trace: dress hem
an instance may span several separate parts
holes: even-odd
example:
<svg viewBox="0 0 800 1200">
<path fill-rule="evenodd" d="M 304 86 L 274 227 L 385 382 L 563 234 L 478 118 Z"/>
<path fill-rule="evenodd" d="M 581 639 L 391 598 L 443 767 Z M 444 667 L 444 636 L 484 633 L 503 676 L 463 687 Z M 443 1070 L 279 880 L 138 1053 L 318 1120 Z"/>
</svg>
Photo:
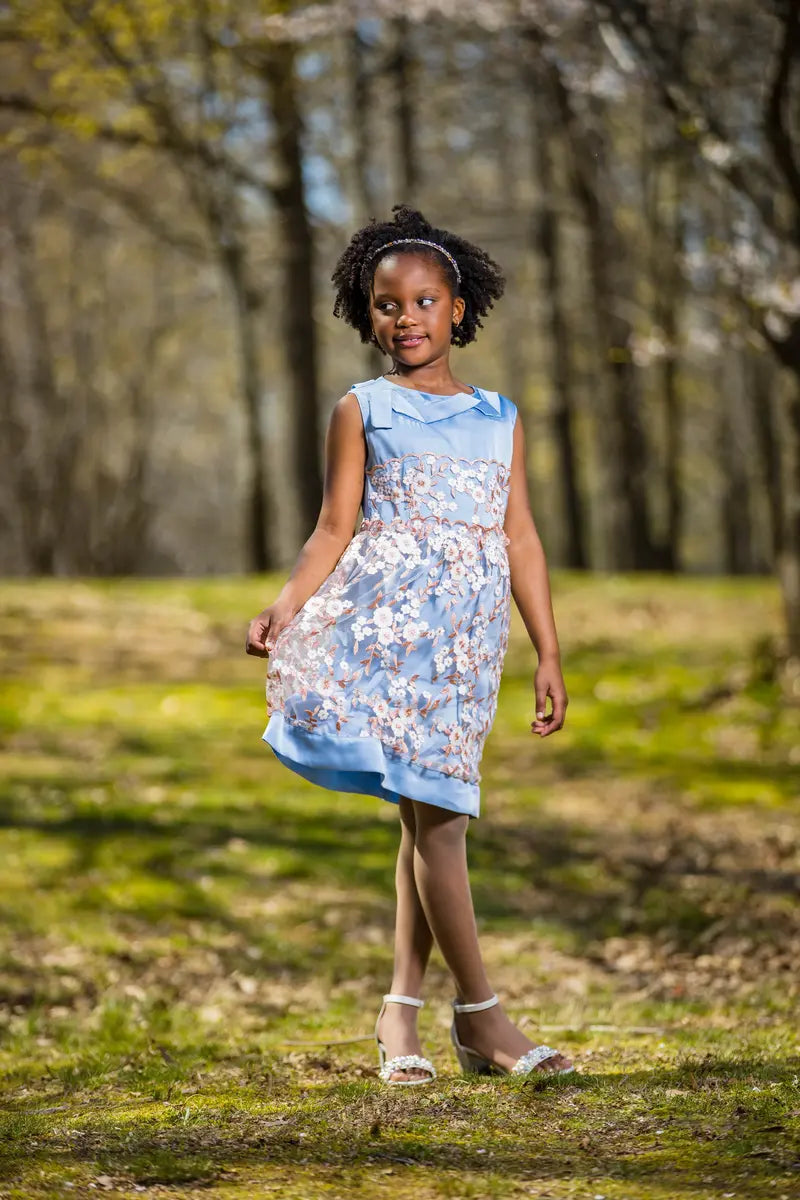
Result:
<svg viewBox="0 0 800 1200">
<path fill-rule="evenodd" d="M 290 725 L 279 710 L 271 714 L 262 738 L 271 748 L 280 762 L 302 777 L 330 790 L 376 796 L 397 805 L 403 796 L 476 818 L 480 810 L 480 790 L 478 784 L 472 784 L 388 753 L 380 740 L 373 737 L 348 738 L 310 731 Z"/>
</svg>

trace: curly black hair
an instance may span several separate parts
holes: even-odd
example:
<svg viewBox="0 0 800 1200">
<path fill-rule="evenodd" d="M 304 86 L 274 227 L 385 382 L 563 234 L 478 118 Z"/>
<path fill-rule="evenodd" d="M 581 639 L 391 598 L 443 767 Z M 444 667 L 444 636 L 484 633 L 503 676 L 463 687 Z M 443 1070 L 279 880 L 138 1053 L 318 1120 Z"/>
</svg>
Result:
<svg viewBox="0 0 800 1200">
<path fill-rule="evenodd" d="M 374 271 L 382 256 L 379 251 L 370 257 L 372 251 L 397 237 L 423 238 L 441 244 L 456 260 L 461 276 L 460 286 L 448 259 L 435 249 L 414 243 L 391 247 L 391 253 L 410 252 L 428 257 L 439 268 L 453 295 L 463 297 L 465 309 L 461 322 L 452 328 L 451 345 L 464 346 L 476 340 L 477 329 L 483 325 L 481 319 L 505 290 L 505 278 L 499 266 L 482 249 L 449 231 L 432 226 L 419 211 L 404 204 L 395 204 L 391 211 L 396 214 L 393 222 L 380 222 L 374 219 L 353 234 L 348 245 L 339 258 L 330 279 L 337 288 L 333 316 L 341 317 L 359 333 L 362 342 L 377 345 L 369 315 L 369 297 Z"/>
</svg>

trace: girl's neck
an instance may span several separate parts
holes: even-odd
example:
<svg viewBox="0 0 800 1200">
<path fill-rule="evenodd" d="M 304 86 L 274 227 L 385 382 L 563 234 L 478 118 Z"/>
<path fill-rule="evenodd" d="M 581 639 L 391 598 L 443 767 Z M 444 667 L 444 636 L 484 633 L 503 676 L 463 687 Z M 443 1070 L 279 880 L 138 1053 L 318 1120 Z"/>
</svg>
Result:
<svg viewBox="0 0 800 1200">
<path fill-rule="evenodd" d="M 463 385 L 453 379 L 449 372 L 443 374 L 440 369 L 436 374 L 421 375 L 419 370 L 409 372 L 398 370 L 397 363 L 383 374 L 385 378 L 396 381 L 400 386 L 415 390 L 432 394 L 448 395 L 470 390 L 469 385 Z"/>
</svg>

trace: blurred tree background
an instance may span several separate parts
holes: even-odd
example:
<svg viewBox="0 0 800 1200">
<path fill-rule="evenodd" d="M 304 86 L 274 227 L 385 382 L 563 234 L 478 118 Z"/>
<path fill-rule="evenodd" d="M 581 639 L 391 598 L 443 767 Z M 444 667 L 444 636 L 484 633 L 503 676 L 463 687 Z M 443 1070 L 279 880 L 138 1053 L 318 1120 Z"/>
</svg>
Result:
<svg viewBox="0 0 800 1200">
<path fill-rule="evenodd" d="M 486 247 L 508 274 L 508 290 L 476 343 L 454 361 L 461 376 L 509 395 L 520 407 L 528 434 L 530 499 L 552 565 L 578 568 L 779 575 L 791 654 L 800 655 L 800 168 L 795 141 L 800 5 L 796 0 L 647 0 L 409 0 L 402 16 L 382 0 L 308 5 L 220 0 L 10 0 L 0 15 L 0 202 L 4 227 L 0 305 L 0 570 L 9 575 L 217 574 L 287 568 L 315 523 L 321 497 L 322 445 L 329 409 L 351 384 L 389 366 L 332 315 L 330 271 L 353 228 L 402 200 Z"/>
<path fill-rule="evenodd" d="M 331 1195 L 649 1200 L 788 1200 L 797 1194 L 800 947 L 800 146 L 800 0 L 410 0 L 308 4 L 254 0 L 4 0 L 0 19 L 0 576 L 0 1194 L 28 1199 L 98 1194 L 329 1200 Z M 450 977 L 436 952 L 427 978 L 421 1042 L 441 1070 L 434 1089 L 377 1087 L 372 1023 L 391 974 L 397 810 L 373 798 L 321 790 L 287 770 L 263 744 L 263 662 L 244 655 L 245 623 L 274 596 L 320 511 L 324 435 L 331 407 L 350 385 L 391 365 L 333 316 L 332 268 L 352 231 L 402 201 L 485 247 L 506 271 L 508 288 L 474 344 L 452 358 L 460 378 L 510 395 L 526 424 L 530 502 L 549 557 L 571 708 L 563 733 L 543 740 L 530 735 L 532 645 L 515 609 L 496 720 L 482 764 L 486 817 L 470 827 L 470 866 L 484 955 L 499 994 L 529 1036 L 565 1048 L 580 1070 L 564 1081 L 465 1080 L 448 1045 Z"/>
</svg>

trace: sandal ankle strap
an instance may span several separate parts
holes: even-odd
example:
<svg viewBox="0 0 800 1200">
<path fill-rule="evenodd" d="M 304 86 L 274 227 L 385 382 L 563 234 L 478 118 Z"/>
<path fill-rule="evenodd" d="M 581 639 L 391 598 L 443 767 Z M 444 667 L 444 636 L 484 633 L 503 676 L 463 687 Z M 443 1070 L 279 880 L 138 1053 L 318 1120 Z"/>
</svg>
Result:
<svg viewBox="0 0 800 1200">
<path fill-rule="evenodd" d="M 499 1003 L 499 997 L 495 994 L 489 999 L 483 1002 L 469 1003 L 460 1003 L 454 1000 L 452 1002 L 452 1006 L 455 1012 L 476 1012 L 484 1010 L 494 1006 Z"/>
<path fill-rule="evenodd" d="M 424 1000 L 399 994 L 388 993 L 383 995 L 384 1002 L 396 1002 L 414 1006 L 420 1008 L 424 1005 Z"/>
</svg>

